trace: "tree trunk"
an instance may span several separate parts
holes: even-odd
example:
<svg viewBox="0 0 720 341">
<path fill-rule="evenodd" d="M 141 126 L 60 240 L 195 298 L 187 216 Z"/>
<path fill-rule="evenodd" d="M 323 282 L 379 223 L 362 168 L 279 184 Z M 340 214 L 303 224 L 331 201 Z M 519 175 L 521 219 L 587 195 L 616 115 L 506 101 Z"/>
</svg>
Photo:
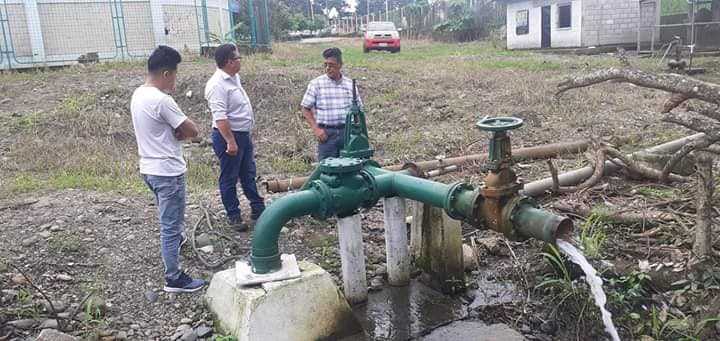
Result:
<svg viewBox="0 0 720 341">
<path fill-rule="evenodd" d="M 714 182 L 712 168 L 712 158 L 710 154 L 699 150 L 696 154 L 697 166 L 697 220 L 695 228 L 695 240 L 693 246 L 693 252 L 697 259 L 701 261 L 712 255 L 712 240 L 711 236 L 712 212 L 712 201 L 714 186 Z"/>
</svg>

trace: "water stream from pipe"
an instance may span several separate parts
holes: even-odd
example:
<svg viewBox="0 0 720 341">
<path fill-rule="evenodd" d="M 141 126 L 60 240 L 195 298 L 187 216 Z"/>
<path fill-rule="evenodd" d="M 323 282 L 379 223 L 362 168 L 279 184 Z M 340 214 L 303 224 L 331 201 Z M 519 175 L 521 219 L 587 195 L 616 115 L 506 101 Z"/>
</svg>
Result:
<svg viewBox="0 0 720 341">
<path fill-rule="evenodd" d="M 561 239 L 557 239 L 557 245 L 562 252 L 574 263 L 580 266 L 585 273 L 585 277 L 593 295 L 596 305 L 600 308 L 605 329 L 611 336 L 614 341 L 620 341 L 617 331 L 613 323 L 611 314 L 605 307 L 607 298 L 602 288 L 602 279 L 598 276 L 596 271 L 589 263 L 580 251 L 576 248 L 572 244 Z"/>
</svg>

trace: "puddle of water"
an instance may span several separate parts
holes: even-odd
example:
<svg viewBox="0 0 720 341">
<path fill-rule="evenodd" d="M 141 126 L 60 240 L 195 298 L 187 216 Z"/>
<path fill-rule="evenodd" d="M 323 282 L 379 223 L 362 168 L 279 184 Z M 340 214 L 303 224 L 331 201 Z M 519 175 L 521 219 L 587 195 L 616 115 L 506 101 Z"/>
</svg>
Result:
<svg viewBox="0 0 720 341">
<path fill-rule="evenodd" d="M 567 255 L 570 260 L 580 266 L 585 273 L 586 280 L 591 289 L 596 305 L 600 308 L 605 329 L 611 336 L 614 341 L 619 341 L 620 339 L 613 323 L 611 313 L 605 309 L 607 298 L 602 288 L 602 280 L 597 274 L 596 270 L 591 266 L 583 255 L 571 244 L 558 238 L 557 245 L 562 252 Z"/>
<path fill-rule="evenodd" d="M 458 300 L 435 291 L 417 281 L 411 281 L 410 285 L 405 287 L 387 287 L 378 292 L 371 292 L 367 303 L 353 308 L 356 316 L 360 321 L 366 335 L 357 335 L 342 341 L 378 340 L 388 340 L 399 341 L 417 338 L 438 327 L 463 318 L 467 316 L 467 308 Z"/>
<path fill-rule="evenodd" d="M 512 329 L 508 326 L 504 324 L 498 324 L 488 325 L 479 321 L 456 321 L 446 326 L 436 329 L 431 333 L 421 339 L 423 341 L 523 341 L 527 339 L 520 333 Z"/>
</svg>

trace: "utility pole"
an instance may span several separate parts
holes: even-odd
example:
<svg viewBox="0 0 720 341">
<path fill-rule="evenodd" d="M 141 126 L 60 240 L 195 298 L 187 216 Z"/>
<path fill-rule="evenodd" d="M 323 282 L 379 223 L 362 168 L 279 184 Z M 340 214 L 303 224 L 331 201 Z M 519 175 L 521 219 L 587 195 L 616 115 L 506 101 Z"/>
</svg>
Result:
<svg viewBox="0 0 720 341">
<path fill-rule="evenodd" d="M 386 17 L 385 20 L 388 21 L 389 21 L 389 13 L 388 0 L 385 0 Z"/>
<path fill-rule="evenodd" d="M 367 11 L 366 12 L 367 18 L 367 22 L 366 24 L 370 22 L 370 0 L 366 0 Z"/>
<path fill-rule="evenodd" d="M 313 1 L 311 0 L 309 0 L 310 6 L 310 12 L 311 20 L 314 20 L 314 14 L 313 5 Z"/>
</svg>

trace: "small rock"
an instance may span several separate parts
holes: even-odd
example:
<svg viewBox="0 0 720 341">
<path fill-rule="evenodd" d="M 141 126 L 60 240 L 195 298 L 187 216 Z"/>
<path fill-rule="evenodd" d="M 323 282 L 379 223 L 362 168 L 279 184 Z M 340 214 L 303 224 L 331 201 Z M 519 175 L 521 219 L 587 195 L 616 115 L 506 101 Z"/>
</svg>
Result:
<svg viewBox="0 0 720 341">
<path fill-rule="evenodd" d="M 37 236 L 32 236 L 28 238 L 21 241 L 21 245 L 24 247 L 28 247 L 36 243 L 39 239 Z"/>
<path fill-rule="evenodd" d="M 127 338 L 127 333 L 125 331 L 121 331 L 116 335 L 116 339 L 119 340 L 126 340 Z"/>
<path fill-rule="evenodd" d="M 383 287 L 383 283 L 382 279 L 378 277 L 374 277 L 371 281 L 371 290 L 379 290 Z"/>
<path fill-rule="evenodd" d="M 37 321 L 33 319 L 20 319 L 22 320 L 17 320 L 8 322 L 7 324 L 19 329 L 30 329 L 34 326 L 36 325 Z"/>
<path fill-rule="evenodd" d="M 144 295 L 146 300 L 151 303 L 155 303 L 158 299 L 158 294 L 152 290 L 147 290 Z"/>
<path fill-rule="evenodd" d="M 13 299 L 17 296 L 19 292 L 18 290 L 10 289 L 2 289 L 4 290 L 0 290 L 0 292 L 2 295 L 3 296 Z"/>
<path fill-rule="evenodd" d="M 23 285 L 29 282 L 27 280 L 22 274 L 18 273 L 14 275 L 13 274 L 12 281 L 13 283 L 17 285 Z"/>
<path fill-rule="evenodd" d="M 547 334 L 554 335 L 558 328 L 558 326 L 556 322 L 552 321 L 545 321 L 540 325 L 540 329 L 545 333 Z"/>
<path fill-rule="evenodd" d="M 69 305 L 63 302 L 57 301 L 53 301 L 52 304 L 52 308 L 50 305 L 47 301 L 43 301 L 43 305 L 44 305 L 46 311 L 51 312 L 53 307 L 54 307 L 56 313 L 62 313 L 67 309 Z"/>
<path fill-rule="evenodd" d="M 49 232 L 57 232 L 62 231 L 62 228 L 61 227 L 57 225 L 52 225 L 54 226 L 51 226 L 49 230 L 51 231 Z"/>
<path fill-rule="evenodd" d="M 200 233 L 202 234 L 196 236 L 195 240 L 197 248 L 201 248 L 210 245 L 212 245 L 212 239 L 210 235 L 206 233 Z"/>
<path fill-rule="evenodd" d="M 181 324 L 176 328 L 176 332 L 183 332 L 191 328 L 191 326 L 187 324 Z"/>
<path fill-rule="evenodd" d="M 462 244 L 462 250 L 463 264 L 465 271 L 471 271 L 477 269 L 477 262 L 476 258 L 475 251 L 472 247 L 466 244 Z"/>
<path fill-rule="evenodd" d="M 192 319 L 188 318 L 182 318 L 180 321 L 181 324 L 188 324 L 188 325 L 192 323 L 193 321 Z"/>
<path fill-rule="evenodd" d="M 205 253 L 212 253 L 214 252 L 214 248 L 213 245 L 208 245 L 203 247 L 197 248 L 201 251 Z"/>
<path fill-rule="evenodd" d="M 376 264 L 374 267 L 374 271 L 377 276 L 382 276 L 386 274 L 387 273 L 387 269 L 386 265 L 382 264 Z"/>
<path fill-rule="evenodd" d="M 135 330 L 139 330 L 141 328 L 140 325 L 136 324 L 131 324 L 130 327 L 131 328 Z"/>
<path fill-rule="evenodd" d="M 179 339 L 182 341 L 196 341 L 198 337 L 197 333 L 191 328 L 186 330 L 185 330 L 181 338 Z"/>
<path fill-rule="evenodd" d="M 54 319 L 47 319 L 40 324 L 39 329 L 58 329 L 58 321 Z"/>
<path fill-rule="evenodd" d="M 63 333 L 53 329 L 43 329 L 40 333 L 35 341 L 79 341 L 76 337 Z"/>
<path fill-rule="evenodd" d="M 527 334 L 531 333 L 532 330 L 531 329 L 528 325 L 524 324 L 522 324 L 520 330 L 523 334 Z"/>
<path fill-rule="evenodd" d="M 73 281 L 73 277 L 67 274 L 59 274 L 55 276 L 56 279 L 62 281 L 68 282 Z"/>
<path fill-rule="evenodd" d="M 199 327 L 195 330 L 198 337 L 203 338 L 209 337 L 213 332 L 213 328 L 208 327 L 203 325 Z"/>
<path fill-rule="evenodd" d="M 51 236 L 51 232 L 47 231 L 41 231 L 43 232 L 39 232 L 38 235 L 39 236 L 46 239 L 50 237 Z"/>
<path fill-rule="evenodd" d="M 287 227 L 283 227 L 280 232 L 282 233 L 280 234 L 287 234 L 289 230 Z"/>
</svg>

